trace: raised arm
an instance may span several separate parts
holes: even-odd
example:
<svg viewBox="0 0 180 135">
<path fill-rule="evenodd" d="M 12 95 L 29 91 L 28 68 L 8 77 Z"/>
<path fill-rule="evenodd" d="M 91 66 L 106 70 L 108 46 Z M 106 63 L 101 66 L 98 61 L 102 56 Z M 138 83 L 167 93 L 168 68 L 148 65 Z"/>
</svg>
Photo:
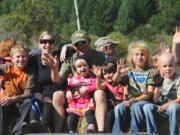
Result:
<svg viewBox="0 0 180 135">
<path fill-rule="evenodd" d="M 166 42 L 161 41 L 160 44 L 160 49 L 162 53 L 171 53 L 171 51 L 170 47 L 166 44 L 164 43 Z"/>
<path fill-rule="evenodd" d="M 59 60 L 57 56 L 56 56 L 52 59 L 53 63 L 53 66 L 51 68 L 51 78 L 54 83 L 58 83 L 61 82 L 61 78 L 59 74 Z"/>
<path fill-rule="evenodd" d="M 128 69 L 126 66 L 126 60 L 122 58 L 121 57 L 118 61 L 117 59 L 117 68 L 116 72 L 113 77 L 113 81 L 116 82 L 122 81 L 121 80 L 123 75 L 125 75 L 127 73 Z"/>
<path fill-rule="evenodd" d="M 173 38 L 172 53 L 173 54 L 177 65 L 180 66 L 180 52 L 179 54 L 180 50 L 180 28 L 176 27 L 176 30 L 174 35 Z"/>
<path fill-rule="evenodd" d="M 67 62 L 67 55 L 68 49 L 71 50 L 76 50 L 76 48 L 71 44 L 65 44 L 62 48 L 61 50 L 60 59 L 61 62 Z"/>
<path fill-rule="evenodd" d="M 51 69 L 51 78 L 54 83 L 60 83 L 61 82 L 61 78 L 59 74 L 59 60 L 57 56 L 53 57 L 52 55 L 48 54 L 44 54 L 43 58 L 46 63 L 46 65 L 48 65 Z"/>
<path fill-rule="evenodd" d="M 102 90 L 106 88 L 105 87 L 102 83 L 103 82 L 102 79 L 102 68 L 100 67 L 98 67 L 94 65 L 93 64 L 92 69 L 93 72 L 96 76 L 96 86 L 98 90 Z"/>
</svg>

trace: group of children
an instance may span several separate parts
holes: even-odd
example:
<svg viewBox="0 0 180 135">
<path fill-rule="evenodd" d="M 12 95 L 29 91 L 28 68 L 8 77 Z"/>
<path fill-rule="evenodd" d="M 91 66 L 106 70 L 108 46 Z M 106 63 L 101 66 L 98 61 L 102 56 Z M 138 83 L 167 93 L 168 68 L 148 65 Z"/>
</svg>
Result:
<svg viewBox="0 0 180 135">
<path fill-rule="evenodd" d="M 58 75 L 59 68 L 60 66 L 59 59 L 52 53 L 54 41 L 54 37 L 47 33 L 46 33 L 40 37 L 40 45 L 41 53 L 39 54 L 28 63 L 28 53 L 24 46 L 18 45 L 13 46 L 10 53 L 12 64 L 4 64 L 0 66 L 0 74 L 3 78 L 1 82 L 0 101 L 0 134 L 9 134 L 9 124 L 8 116 L 14 116 L 19 119 L 15 120 L 16 125 L 11 132 L 14 134 L 22 134 L 23 130 L 27 131 L 27 124 L 30 124 L 37 128 L 41 127 L 42 132 L 49 132 L 50 125 L 52 117 L 52 112 L 61 117 L 56 117 L 56 120 L 61 120 L 65 117 L 62 110 L 60 111 L 54 104 L 53 93 L 60 89 L 65 93 L 66 101 L 61 102 L 67 102 L 66 112 L 68 115 L 67 123 L 68 133 L 75 133 L 77 129 L 79 117 L 85 116 L 88 124 L 87 129 L 87 133 L 96 132 L 96 126 L 95 109 L 96 103 L 93 95 L 96 90 L 100 90 L 105 92 L 108 106 L 105 118 L 105 127 L 104 132 L 111 133 L 121 133 L 130 131 L 134 133 L 140 132 L 146 129 L 148 134 L 159 134 L 157 116 L 168 118 L 171 135 L 179 135 L 180 117 L 180 75 L 175 70 L 176 63 L 173 55 L 167 50 L 160 53 L 156 58 L 156 62 L 153 68 L 147 44 L 143 41 L 137 41 L 130 44 L 128 50 L 127 61 L 122 58 L 118 60 L 115 56 L 111 57 L 108 57 L 102 66 L 95 65 L 89 66 L 89 63 L 82 57 L 77 59 L 74 64 L 76 73 L 71 73 L 66 80 L 66 87 L 59 86 L 57 83 L 53 82 L 52 76 L 53 76 L 62 82 L 62 78 Z M 106 37 L 95 43 L 98 44 L 107 43 L 108 49 L 113 49 L 109 52 L 114 52 L 114 45 L 119 44 Z M 28 68 L 29 64 L 37 67 L 35 73 Z M 35 84 L 37 79 L 39 84 L 37 89 Z M 37 99 L 33 103 L 32 96 Z M 47 127 L 42 127 L 40 124 L 47 125 Z M 51 111 L 54 106 L 54 112 Z M 54 131 L 57 129 L 53 127 Z M 39 101 L 44 101 L 40 103 Z"/>
</svg>

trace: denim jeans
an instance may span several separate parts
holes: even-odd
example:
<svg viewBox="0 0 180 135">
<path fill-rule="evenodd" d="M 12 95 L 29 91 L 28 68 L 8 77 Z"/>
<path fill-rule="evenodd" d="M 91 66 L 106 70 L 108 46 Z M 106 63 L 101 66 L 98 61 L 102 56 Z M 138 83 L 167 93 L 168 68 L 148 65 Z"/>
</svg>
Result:
<svg viewBox="0 0 180 135">
<path fill-rule="evenodd" d="M 143 112 L 143 106 L 147 103 L 149 103 L 149 101 L 142 101 L 136 102 L 129 107 L 126 106 L 127 101 L 125 101 L 121 103 L 116 106 L 114 112 L 115 110 L 115 121 L 114 123 L 112 132 L 115 133 L 120 133 L 125 132 L 124 126 L 128 124 L 129 120 L 130 122 L 132 132 L 140 132 L 140 129 L 143 124 L 144 121 L 145 123 L 145 116 Z M 130 120 L 131 117 L 131 122 Z"/>
<path fill-rule="evenodd" d="M 157 122 L 157 117 L 158 115 L 162 117 L 166 117 L 169 121 L 170 134 L 173 135 L 179 135 L 180 118 L 180 104 L 174 103 L 170 104 L 170 105 L 167 110 L 168 111 L 159 113 L 157 111 L 160 106 L 159 105 L 155 105 L 155 104 L 150 103 L 145 105 L 144 104 L 143 110 L 145 114 L 146 118 L 147 132 L 150 134 L 154 134 L 158 133 Z"/>
</svg>

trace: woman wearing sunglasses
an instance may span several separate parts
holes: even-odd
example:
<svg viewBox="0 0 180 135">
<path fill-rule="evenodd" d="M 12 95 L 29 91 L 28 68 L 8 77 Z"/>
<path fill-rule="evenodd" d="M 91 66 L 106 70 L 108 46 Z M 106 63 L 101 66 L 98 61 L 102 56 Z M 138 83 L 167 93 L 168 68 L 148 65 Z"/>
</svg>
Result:
<svg viewBox="0 0 180 135">
<path fill-rule="evenodd" d="M 54 51 L 55 49 L 55 37 L 50 33 L 46 31 L 42 32 L 39 38 L 39 45 L 40 53 L 34 54 L 36 55 L 31 56 L 29 64 L 36 70 L 38 81 L 37 83 L 38 85 L 37 91 L 34 93 L 34 97 L 40 100 L 41 105 L 41 114 L 39 114 L 40 118 L 40 119 L 35 115 L 30 115 L 30 126 L 34 131 L 35 132 L 61 132 L 61 129 L 64 117 L 64 106 L 63 108 L 64 100 L 64 94 L 62 91 L 58 91 L 64 89 L 61 86 L 61 85 L 53 83 L 53 82 L 51 78 L 51 68 L 53 68 L 53 64 L 52 66 L 47 60 L 47 57 L 51 57 L 55 58 L 59 57 L 60 51 Z M 60 98 L 62 102 L 62 105 L 52 100 L 54 95 L 53 95 L 57 90 L 58 92 L 58 98 Z M 33 111 L 37 113 L 39 113 L 36 107 Z M 56 59 L 56 60 L 60 61 L 57 59 Z M 42 131 L 37 131 L 40 130 Z"/>
</svg>

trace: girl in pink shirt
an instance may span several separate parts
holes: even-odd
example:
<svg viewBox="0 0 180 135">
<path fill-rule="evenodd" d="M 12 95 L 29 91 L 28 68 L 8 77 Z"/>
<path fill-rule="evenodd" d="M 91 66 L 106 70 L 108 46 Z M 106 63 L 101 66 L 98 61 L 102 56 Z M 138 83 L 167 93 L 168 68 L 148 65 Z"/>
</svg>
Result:
<svg viewBox="0 0 180 135">
<path fill-rule="evenodd" d="M 97 82 L 96 84 L 98 89 L 104 90 L 106 92 L 106 96 L 108 105 L 108 109 L 106 113 L 105 122 L 105 131 L 106 133 L 110 133 L 112 132 L 112 128 L 114 121 L 114 107 L 119 103 L 124 100 L 125 96 L 123 84 L 123 81 L 118 80 L 119 76 L 123 75 L 123 71 L 124 73 L 127 69 L 125 66 L 125 61 L 122 59 L 120 59 L 117 63 L 117 64 L 113 62 L 108 62 L 110 61 L 105 62 L 103 66 L 101 67 L 99 67 L 93 66 L 93 68 L 94 73 L 97 77 Z"/>
<path fill-rule="evenodd" d="M 76 130 L 78 122 L 78 118 L 84 116 L 86 117 L 88 125 L 87 130 L 87 132 L 93 132 L 95 131 L 95 127 L 94 122 L 95 124 L 94 114 L 94 110 L 95 108 L 92 96 L 94 91 L 96 90 L 96 79 L 91 72 L 86 61 L 83 59 L 78 59 L 75 63 L 76 73 L 73 77 L 69 78 L 68 79 L 68 85 L 66 93 L 66 97 L 68 101 L 68 107 L 66 110 L 69 114 L 68 126 L 69 130 L 70 133 L 74 133 Z"/>
</svg>

